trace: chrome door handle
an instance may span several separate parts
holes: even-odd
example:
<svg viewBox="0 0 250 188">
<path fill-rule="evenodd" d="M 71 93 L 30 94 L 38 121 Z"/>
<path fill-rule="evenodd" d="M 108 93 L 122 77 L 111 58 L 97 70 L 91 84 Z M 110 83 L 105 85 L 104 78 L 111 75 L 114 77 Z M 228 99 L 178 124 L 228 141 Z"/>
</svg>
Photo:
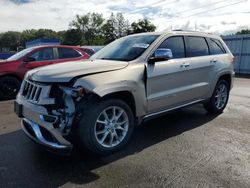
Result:
<svg viewBox="0 0 250 188">
<path fill-rule="evenodd" d="M 212 63 L 216 63 L 217 61 L 217 59 L 213 59 L 209 61 Z"/>
<path fill-rule="evenodd" d="M 190 66 L 190 64 L 188 63 L 183 63 L 182 65 L 181 63 L 181 68 L 186 68 Z"/>
</svg>

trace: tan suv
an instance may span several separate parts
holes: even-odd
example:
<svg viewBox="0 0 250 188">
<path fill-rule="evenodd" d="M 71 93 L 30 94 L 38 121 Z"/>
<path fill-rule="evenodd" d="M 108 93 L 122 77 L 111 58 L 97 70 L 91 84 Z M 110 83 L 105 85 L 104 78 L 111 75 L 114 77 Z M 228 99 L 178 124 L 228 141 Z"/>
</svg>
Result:
<svg viewBox="0 0 250 188">
<path fill-rule="evenodd" d="M 79 61 L 48 66 L 28 72 L 23 82 L 15 103 L 15 111 L 22 120 L 22 127 L 27 136 L 37 143 L 44 146 L 47 150 L 68 154 L 72 148 L 75 139 L 83 147 L 95 153 L 106 154 L 116 151 L 124 146 L 130 138 L 136 124 L 140 124 L 143 120 L 160 115 L 175 109 L 198 103 L 203 103 L 206 110 L 211 113 L 222 113 L 227 104 L 233 80 L 233 56 L 220 37 L 209 34 L 195 32 L 174 31 L 165 33 L 147 33 L 132 35 L 117 40 L 108 45 L 92 56 L 90 60 Z"/>
</svg>

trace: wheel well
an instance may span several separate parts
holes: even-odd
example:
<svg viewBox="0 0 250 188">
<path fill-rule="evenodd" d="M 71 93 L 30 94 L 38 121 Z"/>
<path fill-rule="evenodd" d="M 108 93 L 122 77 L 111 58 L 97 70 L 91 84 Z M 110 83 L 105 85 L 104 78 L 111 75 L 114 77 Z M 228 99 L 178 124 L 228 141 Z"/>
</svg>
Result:
<svg viewBox="0 0 250 188">
<path fill-rule="evenodd" d="M 227 75 L 223 75 L 218 79 L 220 80 L 224 80 L 228 82 L 230 88 L 231 84 L 231 75 L 229 74 L 225 74 Z"/>
<path fill-rule="evenodd" d="M 135 115 L 136 115 L 136 111 L 135 102 L 134 98 L 131 92 L 127 91 L 119 91 L 121 92 L 117 92 L 105 95 L 103 98 L 105 99 L 110 98 L 114 99 L 118 99 L 122 100 L 127 103 L 130 107 L 134 114 Z"/>
<path fill-rule="evenodd" d="M 21 78 L 15 75 L 11 74 L 2 74 L 4 75 L 0 75 L 0 79 L 4 77 L 13 77 L 17 79 L 21 82 L 23 80 Z"/>
</svg>

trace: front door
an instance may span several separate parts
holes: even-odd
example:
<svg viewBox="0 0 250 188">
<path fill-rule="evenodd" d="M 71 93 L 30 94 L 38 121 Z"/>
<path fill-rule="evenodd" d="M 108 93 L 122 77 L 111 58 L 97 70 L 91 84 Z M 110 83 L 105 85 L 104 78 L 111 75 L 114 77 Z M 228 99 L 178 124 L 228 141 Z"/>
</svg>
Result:
<svg viewBox="0 0 250 188">
<path fill-rule="evenodd" d="M 155 64 L 147 64 L 147 91 L 148 109 L 148 113 L 152 113 L 157 111 L 175 107 L 183 104 L 188 102 L 192 99 L 190 88 L 191 83 L 192 85 L 192 75 L 190 75 L 190 64 L 189 60 L 186 56 L 184 41 L 184 36 L 175 36 L 166 39 L 158 48 L 164 48 L 171 49 L 173 54 L 173 58 L 169 60 L 153 63 Z"/>
</svg>

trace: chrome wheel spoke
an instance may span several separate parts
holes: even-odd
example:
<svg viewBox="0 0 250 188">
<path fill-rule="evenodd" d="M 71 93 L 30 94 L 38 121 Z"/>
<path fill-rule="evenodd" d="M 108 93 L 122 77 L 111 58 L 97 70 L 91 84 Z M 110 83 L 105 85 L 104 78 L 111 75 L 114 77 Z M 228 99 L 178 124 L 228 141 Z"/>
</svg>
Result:
<svg viewBox="0 0 250 188">
<path fill-rule="evenodd" d="M 95 133 L 98 135 L 103 134 L 107 132 L 107 130 L 106 129 L 102 129 L 104 130 L 98 131 Z"/>
<path fill-rule="evenodd" d="M 116 120 L 120 120 L 119 119 L 122 115 L 124 113 L 123 109 L 116 117 Z"/>
<path fill-rule="evenodd" d="M 114 131 L 114 136 L 116 140 L 120 141 L 119 136 L 118 136 L 116 131 Z"/>
<path fill-rule="evenodd" d="M 108 116 L 106 111 L 103 111 L 103 114 L 106 121 L 109 121 L 110 120 Z"/>
<path fill-rule="evenodd" d="M 122 121 L 124 122 L 119 122 L 115 124 L 118 126 L 120 126 L 125 124 L 126 123 L 128 122 L 126 121 Z"/>
<path fill-rule="evenodd" d="M 114 135 L 111 133 L 110 132 L 110 136 L 109 145 L 112 146 L 113 145 Z"/>
<path fill-rule="evenodd" d="M 116 108 L 114 106 L 112 109 L 112 120 L 114 120 L 116 116 Z"/>
<path fill-rule="evenodd" d="M 115 128 L 118 130 L 126 131 L 126 129 L 122 127 L 120 125 Z"/>
<path fill-rule="evenodd" d="M 97 124 L 98 123 L 106 125 L 107 123 L 106 118 L 105 121 L 99 120 L 97 120 Z"/>
<path fill-rule="evenodd" d="M 100 143 L 104 143 L 105 140 L 110 133 L 111 132 L 106 131 L 108 132 L 105 132 L 105 133 L 100 141 Z"/>
</svg>

